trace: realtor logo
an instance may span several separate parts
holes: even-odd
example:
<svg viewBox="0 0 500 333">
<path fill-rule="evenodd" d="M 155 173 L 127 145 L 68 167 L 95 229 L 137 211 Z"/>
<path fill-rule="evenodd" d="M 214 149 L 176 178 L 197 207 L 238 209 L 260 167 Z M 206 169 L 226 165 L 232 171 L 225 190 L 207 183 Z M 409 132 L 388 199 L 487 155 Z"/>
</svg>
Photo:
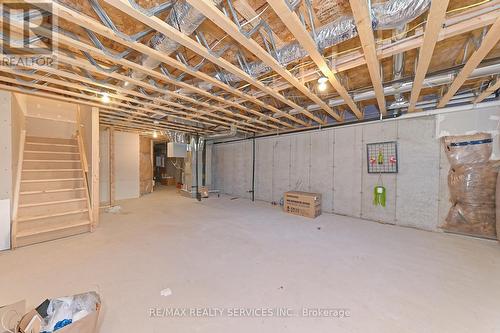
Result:
<svg viewBox="0 0 500 333">
<path fill-rule="evenodd" d="M 43 0 L 26 2 L 22 0 L 2 0 L 0 7 L 0 16 L 2 19 L 0 45 L 2 57 L 1 64 L 8 66 L 21 66 L 25 67 L 52 66 L 54 62 L 53 54 L 55 47 L 54 35 L 53 31 L 56 24 L 55 20 L 56 16 L 52 14 L 52 0 Z"/>
</svg>

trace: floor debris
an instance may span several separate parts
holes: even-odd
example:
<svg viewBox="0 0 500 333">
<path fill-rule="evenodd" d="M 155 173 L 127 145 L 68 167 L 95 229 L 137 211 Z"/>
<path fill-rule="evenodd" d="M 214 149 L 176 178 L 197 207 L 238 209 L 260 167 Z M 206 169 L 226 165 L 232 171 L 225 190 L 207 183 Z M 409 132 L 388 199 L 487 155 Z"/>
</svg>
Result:
<svg viewBox="0 0 500 333">
<path fill-rule="evenodd" d="M 161 290 L 160 295 L 163 296 L 167 297 L 168 296 L 172 295 L 172 290 L 170 288 L 166 288 L 166 289 Z"/>
<path fill-rule="evenodd" d="M 116 206 L 109 207 L 106 211 L 108 213 L 117 214 L 121 212 L 122 208 L 120 205 L 116 205 Z"/>
</svg>

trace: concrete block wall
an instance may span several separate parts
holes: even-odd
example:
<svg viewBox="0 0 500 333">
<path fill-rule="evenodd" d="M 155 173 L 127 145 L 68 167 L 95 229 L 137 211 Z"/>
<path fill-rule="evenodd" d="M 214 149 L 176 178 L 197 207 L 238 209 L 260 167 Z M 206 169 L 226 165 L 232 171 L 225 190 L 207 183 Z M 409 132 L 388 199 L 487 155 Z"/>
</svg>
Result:
<svg viewBox="0 0 500 333">
<path fill-rule="evenodd" d="M 322 194 L 322 208 L 324 212 L 352 216 L 381 222 L 430 230 L 438 230 L 449 209 L 447 180 L 448 166 L 436 125 L 454 128 L 456 121 L 469 117 L 469 113 L 478 111 L 466 111 L 463 116 L 452 114 L 443 122 L 443 116 L 428 116 L 346 126 L 321 130 L 256 139 L 255 196 L 257 200 L 280 202 L 284 192 L 291 190 L 318 192 Z M 213 187 L 224 193 L 245 198 L 250 198 L 252 170 L 252 140 L 214 144 L 212 164 Z M 382 181 L 387 190 L 387 204 L 385 208 L 373 205 L 373 190 L 380 176 L 367 173 L 366 144 L 385 141 L 398 141 L 399 174 L 382 174 Z M 466 131 L 479 131 L 494 128 L 495 124 L 488 123 L 488 128 L 480 125 Z M 486 112 L 478 117 L 492 117 Z M 485 123 L 477 121 L 475 125 Z"/>
</svg>

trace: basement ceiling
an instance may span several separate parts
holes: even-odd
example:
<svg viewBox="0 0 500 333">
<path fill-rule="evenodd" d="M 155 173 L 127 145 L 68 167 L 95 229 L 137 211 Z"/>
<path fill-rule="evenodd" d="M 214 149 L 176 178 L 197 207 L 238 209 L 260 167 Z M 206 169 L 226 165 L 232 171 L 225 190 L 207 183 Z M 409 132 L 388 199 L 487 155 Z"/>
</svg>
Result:
<svg viewBox="0 0 500 333">
<path fill-rule="evenodd" d="M 0 88 L 25 93 L 99 107 L 101 124 L 127 130 L 143 132 L 158 130 L 204 134 L 225 132 L 235 125 L 240 133 L 270 133 L 354 121 L 396 113 L 422 111 L 422 101 L 435 100 L 439 107 L 444 107 L 459 96 L 472 95 L 465 103 L 479 102 L 495 91 L 499 60 L 500 0 L 482 1 L 452 0 L 448 1 L 406 0 L 371 1 L 372 11 L 364 0 L 179 0 L 170 2 L 140 0 L 63 0 L 54 2 L 49 10 L 53 16 L 45 18 L 40 34 L 58 41 L 54 50 L 57 66 L 33 68 L 0 64 Z M 10 18 L 11 31 L 19 30 L 23 22 Z M 320 77 L 326 77 L 326 84 L 317 84 Z M 17 51 L 4 45 L 8 53 Z M 109 96 L 109 101 L 103 103 L 103 95 Z M 51 22 L 57 27 L 50 32 Z"/>
</svg>

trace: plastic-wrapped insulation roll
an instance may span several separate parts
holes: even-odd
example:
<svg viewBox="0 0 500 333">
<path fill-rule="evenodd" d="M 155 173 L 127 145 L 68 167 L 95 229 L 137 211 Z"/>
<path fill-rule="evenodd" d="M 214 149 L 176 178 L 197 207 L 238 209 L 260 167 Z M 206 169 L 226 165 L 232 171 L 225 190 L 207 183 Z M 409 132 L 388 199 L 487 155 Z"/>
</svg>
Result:
<svg viewBox="0 0 500 333">
<path fill-rule="evenodd" d="M 497 178 L 500 161 L 489 161 L 492 151 L 492 138 L 490 134 L 483 133 L 473 135 L 446 137 L 443 140 L 446 154 L 451 165 L 448 177 L 450 200 L 452 204 L 443 229 L 453 232 L 489 238 L 496 238 L 496 218 L 495 203 Z"/>
<path fill-rule="evenodd" d="M 444 138 L 445 151 L 449 162 L 452 167 L 461 165 L 487 162 L 490 158 L 493 148 L 493 142 L 491 134 L 487 133 L 477 133 L 479 134 L 460 136 L 449 136 Z"/>
</svg>

